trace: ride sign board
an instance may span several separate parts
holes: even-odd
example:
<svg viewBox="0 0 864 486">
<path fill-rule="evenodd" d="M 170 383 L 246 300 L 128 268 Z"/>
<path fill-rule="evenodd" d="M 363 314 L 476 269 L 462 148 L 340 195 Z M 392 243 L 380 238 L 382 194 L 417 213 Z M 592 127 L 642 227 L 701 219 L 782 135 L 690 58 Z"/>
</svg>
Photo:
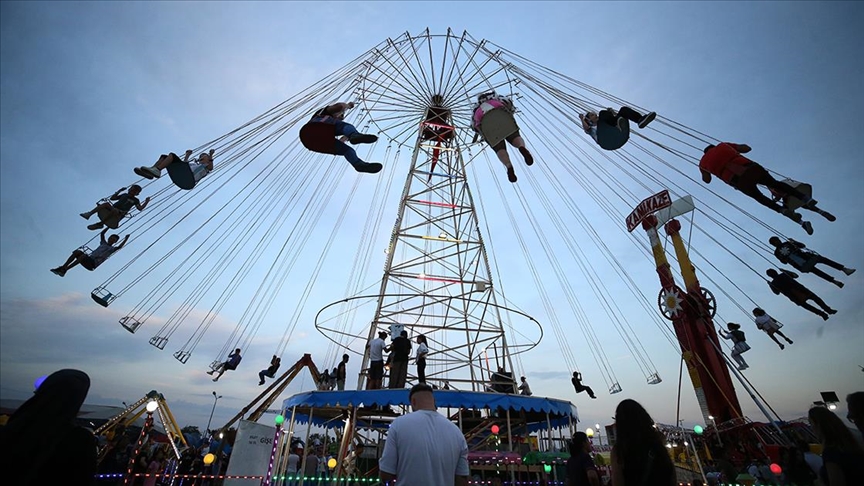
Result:
<svg viewBox="0 0 864 486">
<path fill-rule="evenodd" d="M 234 445 L 230 457 L 226 474 L 233 476 L 265 476 L 267 471 L 272 452 L 276 428 L 250 421 L 241 420 L 238 427 Z M 250 481 L 243 479 L 225 479 L 224 486 L 249 486 Z"/>
<path fill-rule="evenodd" d="M 626 219 L 628 232 L 632 232 L 642 221 L 647 216 L 661 209 L 668 207 L 672 204 L 668 190 L 664 190 L 642 201 Z"/>
<path fill-rule="evenodd" d="M 658 226 L 664 225 L 665 223 L 674 218 L 695 210 L 695 206 L 692 197 L 688 195 L 681 198 L 673 202 L 669 207 L 662 209 L 655 213 L 658 222 Z"/>
</svg>

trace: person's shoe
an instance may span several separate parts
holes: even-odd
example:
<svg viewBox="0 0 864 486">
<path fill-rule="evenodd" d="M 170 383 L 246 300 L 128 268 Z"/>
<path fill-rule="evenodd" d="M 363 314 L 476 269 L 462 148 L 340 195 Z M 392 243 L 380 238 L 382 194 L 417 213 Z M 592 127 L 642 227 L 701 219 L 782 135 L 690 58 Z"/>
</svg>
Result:
<svg viewBox="0 0 864 486">
<path fill-rule="evenodd" d="M 736 368 L 740 371 L 743 371 L 749 368 L 749 366 L 745 364 L 746 365 L 740 365 Z"/>
<path fill-rule="evenodd" d="M 214 377 L 212 381 L 214 382 L 217 382 L 219 378 L 217 376 L 215 379 Z"/>
<path fill-rule="evenodd" d="M 801 225 L 803 229 L 807 232 L 808 236 L 813 234 L 813 230 L 812 225 L 809 221 L 804 221 Z"/>
<path fill-rule="evenodd" d="M 513 167 L 509 167 L 508 169 L 507 167 L 507 175 L 509 182 L 514 183 L 518 180 Z"/>
<path fill-rule="evenodd" d="M 349 142 L 354 145 L 368 143 L 376 143 L 378 139 L 377 135 L 356 133 L 349 137 Z"/>
<path fill-rule="evenodd" d="M 534 161 L 532 154 L 530 153 L 526 147 L 519 147 L 518 149 L 521 154 L 523 157 L 527 166 L 529 166 L 533 165 Z"/>
<path fill-rule="evenodd" d="M 97 230 L 103 227 L 103 223 L 99 222 L 100 223 L 95 223 L 87 226 L 88 229 L 91 230 Z"/>
<path fill-rule="evenodd" d="M 789 208 L 783 207 L 779 212 L 783 215 L 792 220 L 801 224 L 802 218 L 801 214 L 797 213 L 793 210 Z"/>
<path fill-rule="evenodd" d="M 80 213 L 80 216 L 86 220 L 90 220 L 89 219 L 92 215 L 92 213 L 88 212 L 84 212 L 86 213 Z"/>
<path fill-rule="evenodd" d="M 643 129 L 649 124 L 656 118 L 656 112 L 651 112 L 642 117 L 643 118 L 639 121 L 638 128 Z"/>
<path fill-rule="evenodd" d="M 827 313 L 828 314 L 833 315 L 837 313 L 838 311 L 835 309 L 830 309 L 826 311 Z"/>
<path fill-rule="evenodd" d="M 594 395 L 591 395 L 590 398 L 592 399 L 596 399 L 598 398 Z"/>
<path fill-rule="evenodd" d="M 63 271 L 59 266 L 58 268 L 50 269 L 51 272 L 58 276 L 63 277 L 65 276 L 65 271 Z"/>
<path fill-rule="evenodd" d="M 208 375 L 212 375 L 214 372 L 215 371 L 211 370 L 206 372 Z"/>
<path fill-rule="evenodd" d="M 827 321 L 829 318 L 829 316 L 828 315 L 824 313 L 821 313 L 817 315 L 820 315 L 823 319 L 823 320 Z"/>
<path fill-rule="evenodd" d="M 370 163 L 362 162 L 354 165 L 355 171 L 363 173 L 377 173 L 381 171 L 383 167 L 381 163 Z"/>
<path fill-rule="evenodd" d="M 157 178 L 157 179 L 161 177 L 161 170 L 157 169 L 154 167 L 145 167 L 141 166 L 143 167 L 138 167 L 134 169 L 135 173 L 140 176 L 150 180 Z"/>
<path fill-rule="evenodd" d="M 793 341 L 790 339 L 786 338 L 786 340 L 788 343 L 789 344 L 793 344 Z"/>
<path fill-rule="evenodd" d="M 832 214 L 828 212 L 824 211 L 819 211 L 819 215 L 820 214 L 824 217 L 830 222 L 832 222 L 836 221 L 836 217 Z"/>
<path fill-rule="evenodd" d="M 848 275 L 852 275 L 856 270 L 852 268 L 843 268 L 842 270 L 848 277 Z"/>
<path fill-rule="evenodd" d="M 783 349 L 784 351 L 785 347 L 782 343 L 778 343 L 779 346 L 782 351 Z"/>
<path fill-rule="evenodd" d="M 840 288 L 842 288 L 844 287 L 844 283 L 840 281 L 835 280 L 831 282 L 833 283 Z"/>
<path fill-rule="evenodd" d="M 259 386 L 264 385 L 265 382 L 264 381 L 260 381 L 258 384 Z"/>
</svg>

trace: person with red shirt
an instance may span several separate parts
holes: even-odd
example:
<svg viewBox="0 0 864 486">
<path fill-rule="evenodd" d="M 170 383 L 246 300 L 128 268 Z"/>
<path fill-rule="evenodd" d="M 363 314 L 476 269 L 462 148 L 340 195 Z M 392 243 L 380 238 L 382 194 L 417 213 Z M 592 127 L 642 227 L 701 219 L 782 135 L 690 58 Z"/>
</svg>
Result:
<svg viewBox="0 0 864 486">
<path fill-rule="evenodd" d="M 766 196 L 758 189 L 757 185 L 762 185 L 775 192 L 792 196 L 801 200 L 805 206 L 815 205 L 816 201 L 788 184 L 774 179 L 766 169 L 759 164 L 740 154 L 751 152 L 749 145 L 724 142 L 717 145 L 709 145 L 704 150 L 704 154 L 699 163 L 702 179 L 706 183 L 710 183 L 713 175 L 718 177 L 731 186 L 752 198 L 763 205 L 786 216 L 802 226 L 809 235 L 813 233 L 812 226 L 809 221 L 803 221 L 801 215 L 789 209 Z"/>
</svg>

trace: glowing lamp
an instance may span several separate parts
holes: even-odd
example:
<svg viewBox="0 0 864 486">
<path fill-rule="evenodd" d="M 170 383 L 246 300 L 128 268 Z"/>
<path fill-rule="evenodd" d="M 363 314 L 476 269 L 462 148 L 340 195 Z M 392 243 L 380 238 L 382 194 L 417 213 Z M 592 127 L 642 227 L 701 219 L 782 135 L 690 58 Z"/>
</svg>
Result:
<svg viewBox="0 0 864 486">
<path fill-rule="evenodd" d="M 704 431 L 703 427 L 700 425 L 696 425 L 693 430 L 697 435 L 701 435 Z"/>
<path fill-rule="evenodd" d="M 282 415 L 280 414 L 275 417 L 275 423 L 277 426 L 281 426 L 284 422 L 285 421 L 285 417 Z"/>
<path fill-rule="evenodd" d="M 543 468 L 545 473 L 550 473 L 552 470 L 552 466 L 548 464 L 544 464 Z"/>
<path fill-rule="evenodd" d="M 831 403 L 829 404 L 828 404 L 827 408 L 832 411 L 837 409 L 837 405 L 835 403 Z"/>
<path fill-rule="evenodd" d="M 148 402 L 146 406 L 146 410 L 148 413 L 152 413 L 156 411 L 158 407 L 159 406 L 157 401 L 153 400 L 152 400 Z"/>
<path fill-rule="evenodd" d="M 587 428 L 585 432 L 587 437 L 592 438 L 594 435 L 594 431 L 591 427 Z"/>
<path fill-rule="evenodd" d="M 337 464 L 337 460 L 334 458 L 330 458 L 327 463 L 328 468 L 332 470 L 333 469 L 335 468 Z"/>
<path fill-rule="evenodd" d="M 207 453 L 209 454 L 206 454 L 203 460 L 204 464 L 208 465 L 212 464 L 215 460 L 215 455 L 211 453 Z"/>
<path fill-rule="evenodd" d="M 771 463 L 770 468 L 771 472 L 776 475 L 780 475 L 782 473 L 782 469 L 781 466 L 775 463 Z"/>
<path fill-rule="evenodd" d="M 497 425 L 492 425 L 490 429 L 492 433 L 492 434 L 497 435 L 500 431 L 500 427 Z"/>
<path fill-rule="evenodd" d="M 34 390 L 37 390 L 46 379 L 48 375 L 43 375 L 35 380 L 34 385 Z"/>
</svg>

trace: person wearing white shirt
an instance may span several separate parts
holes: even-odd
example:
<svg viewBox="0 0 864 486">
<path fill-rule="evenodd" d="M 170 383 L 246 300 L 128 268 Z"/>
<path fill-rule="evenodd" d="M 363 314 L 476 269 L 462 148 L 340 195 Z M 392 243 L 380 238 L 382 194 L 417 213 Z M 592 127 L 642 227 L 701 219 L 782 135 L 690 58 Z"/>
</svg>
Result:
<svg viewBox="0 0 864 486">
<path fill-rule="evenodd" d="M 417 369 L 418 383 L 426 383 L 426 377 L 425 373 L 426 363 L 426 357 L 429 352 L 425 335 L 421 334 L 417 336 L 416 341 L 418 345 L 415 358 Z"/>
<path fill-rule="evenodd" d="M 530 396 L 532 395 L 532 393 L 529 385 L 525 376 L 522 376 L 520 380 L 521 380 L 521 382 L 518 388 L 518 391 L 519 389 L 521 395 Z"/>
<path fill-rule="evenodd" d="M 367 389 L 381 389 L 383 380 L 384 370 L 384 361 L 383 354 L 386 344 L 385 340 L 387 333 L 383 331 L 379 331 L 378 338 L 372 340 L 367 346 L 369 350 L 370 364 L 368 385 Z"/>
<path fill-rule="evenodd" d="M 432 388 L 428 384 L 421 383 L 414 386 L 409 393 L 410 404 L 414 411 L 397 418 L 390 424 L 383 453 L 379 461 L 380 480 L 391 486 L 467 486 L 469 472 L 467 443 L 460 429 L 444 416 L 437 412 Z"/>
</svg>

